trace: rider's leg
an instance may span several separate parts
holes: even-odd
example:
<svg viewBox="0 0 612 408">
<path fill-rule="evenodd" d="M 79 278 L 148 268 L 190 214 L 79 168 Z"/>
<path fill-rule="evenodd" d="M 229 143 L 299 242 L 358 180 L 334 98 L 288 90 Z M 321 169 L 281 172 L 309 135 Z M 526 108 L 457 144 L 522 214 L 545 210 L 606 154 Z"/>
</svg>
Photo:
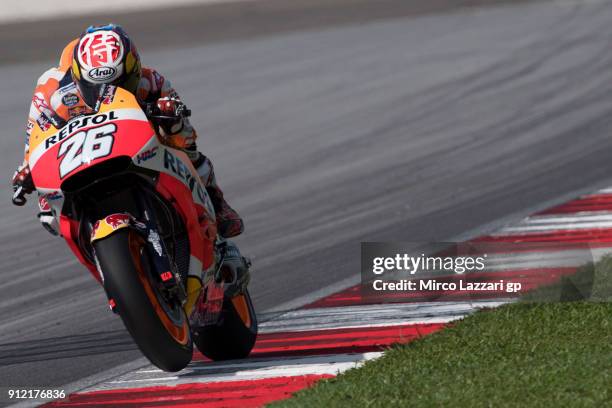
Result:
<svg viewBox="0 0 612 408">
<path fill-rule="evenodd" d="M 242 233 L 244 229 L 243 221 L 239 215 L 227 202 L 222 191 L 218 185 L 216 179 L 212 163 L 209 158 L 200 153 L 198 158 L 194 160 L 194 164 L 205 186 L 213 204 L 217 221 L 217 226 L 219 235 L 224 238 L 228 238 L 236 236 Z"/>
<path fill-rule="evenodd" d="M 212 163 L 207 157 L 200 153 L 196 153 L 195 146 L 189 151 L 192 162 L 203 182 L 214 207 L 219 238 L 217 242 L 217 249 L 219 254 L 223 253 L 223 261 L 221 265 L 222 276 L 226 284 L 224 291 L 227 296 L 232 297 L 245 292 L 250 279 L 250 261 L 241 255 L 237 246 L 231 241 L 224 239 L 238 235 L 244 231 L 243 221 L 236 211 L 231 208 L 224 198 L 223 193 L 217 184 Z M 196 326 L 203 323 L 201 319 L 205 319 L 203 304 L 198 301 L 193 308 L 188 309 L 194 311 L 190 315 L 191 324 Z"/>
</svg>

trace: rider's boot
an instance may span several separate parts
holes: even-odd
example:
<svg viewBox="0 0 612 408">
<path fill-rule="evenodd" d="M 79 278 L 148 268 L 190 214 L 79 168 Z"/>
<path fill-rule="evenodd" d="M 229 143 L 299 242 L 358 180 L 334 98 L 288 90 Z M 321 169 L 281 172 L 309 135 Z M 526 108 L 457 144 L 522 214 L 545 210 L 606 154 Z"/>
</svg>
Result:
<svg viewBox="0 0 612 408">
<path fill-rule="evenodd" d="M 212 286 L 206 291 L 202 290 L 189 314 L 189 319 L 191 327 L 202 327 L 212 323 L 216 314 L 213 304 L 217 302 L 219 308 L 223 303 L 224 299 L 230 299 L 245 293 L 250 279 L 250 271 L 251 261 L 247 258 L 242 256 L 237 246 L 230 240 L 221 239 L 216 243 L 217 258 L 220 263 L 216 268 L 219 273 L 218 277 L 224 284 L 220 286 Z"/>
<path fill-rule="evenodd" d="M 212 163 L 209 158 L 200 153 L 198 158 L 193 162 L 206 188 L 208 194 L 211 199 L 215 212 L 217 223 L 218 234 L 224 238 L 230 238 L 241 234 L 244 230 L 244 224 L 242 219 L 236 211 L 230 207 L 225 199 L 222 191 L 217 184 Z"/>
<path fill-rule="evenodd" d="M 218 234 L 220 238 L 216 243 L 217 258 L 220 263 L 219 269 L 221 277 L 224 282 L 222 295 L 230 298 L 244 293 L 250 280 L 250 274 L 249 270 L 251 263 L 249 259 L 242 256 L 237 246 L 231 241 L 224 238 L 234 237 L 242 233 L 244 229 L 243 221 L 236 211 L 231 208 L 224 198 L 223 193 L 217 184 L 212 163 L 207 157 L 200 153 L 193 163 L 211 199 L 215 212 Z M 202 292 L 194 306 L 193 311 L 190 315 L 190 322 L 193 328 L 206 324 L 206 314 L 207 304 Z"/>
<path fill-rule="evenodd" d="M 221 277 L 225 283 L 225 292 L 230 298 L 245 292 L 250 280 L 250 272 L 251 260 L 242 255 L 237 245 L 232 240 L 222 240 L 217 243 L 217 248 L 221 256 L 222 262 L 220 271 Z"/>
</svg>

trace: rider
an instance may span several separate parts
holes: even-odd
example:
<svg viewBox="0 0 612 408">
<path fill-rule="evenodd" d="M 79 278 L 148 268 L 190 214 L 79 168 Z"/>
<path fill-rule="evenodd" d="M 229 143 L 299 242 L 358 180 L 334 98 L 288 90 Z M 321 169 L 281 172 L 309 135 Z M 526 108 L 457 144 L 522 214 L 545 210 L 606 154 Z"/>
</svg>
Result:
<svg viewBox="0 0 612 408">
<path fill-rule="evenodd" d="M 31 103 L 26 131 L 25 157 L 22 165 L 18 167 L 12 180 L 14 193 L 13 202 L 17 205 L 25 205 L 25 196 L 35 190 L 28 163 L 29 157 L 29 135 L 35 125 L 45 130 L 52 125 L 59 127 L 72 117 L 94 112 L 103 84 L 119 86 L 133 93 L 141 104 L 156 103 L 161 115 L 174 117 L 175 119 L 153 120 L 161 142 L 171 147 L 183 150 L 188 155 L 207 189 L 215 210 L 219 235 L 227 239 L 243 232 L 242 218 L 228 205 L 216 181 L 211 160 L 197 150 L 195 142 L 197 135 L 188 119 L 181 115 L 185 106 L 168 80 L 153 69 L 141 66 L 140 58 L 132 41 L 120 26 L 111 24 L 104 26 L 91 26 L 78 38 L 69 43 L 63 50 L 58 67 L 49 69 L 38 80 Z M 41 197 L 39 201 L 39 218 L 45 229 L 58 236 L 58 227 L 46 199 Z"/>
</svg>

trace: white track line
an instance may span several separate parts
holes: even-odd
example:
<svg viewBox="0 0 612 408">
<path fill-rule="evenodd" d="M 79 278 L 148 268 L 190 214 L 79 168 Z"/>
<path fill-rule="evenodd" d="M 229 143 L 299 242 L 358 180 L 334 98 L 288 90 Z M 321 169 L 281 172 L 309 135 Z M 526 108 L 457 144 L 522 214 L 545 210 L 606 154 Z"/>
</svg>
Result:
<svg viewBox="0 0 612 408">
<path fill-rule="evenodd" d="M 578 224 L 588 222 L 605 222 L 612 221 L 612 212 L 604 211 L 593 212 L 585 211 L 574 213 L 564 215 L 553 214 L 545 215 L 540 215 L 528 217 L 525 221 L 530 224 L 539 225 L 561 224 L 570 223 L 576 223 Z"/>
<path fill-rule="evenodd" d="M 214 363 L 208 362 L 197 362 L 173 376 L 150 366 L 129 373 L 84 391 L 163 385 L 174 385 L 186 383 L 249 380 L 277 377 L 313 374 L 329 374 L 334 375 L 359 365 L 364 361 L 379 357 L 381 352 L 274 358 L 252 358 L 241 360 Z M 384 327 L 406 324 L 445 323 L 459 319 L 479 309 L 499 306 L 512 300 L 504 300 L 468 302 L 449 302 L 370 305 L 309 309 L 287 312 L 261 325 L 261 333 L 310 331 L 323 332 L 327 329 L 342 328 Z"/>
<path fill-rule="evenodd" d="M 361 327 L 426 322 L 431 322 L 436 320 L 453 321 L 483 307 L 496 307 L 513 300 L 509 299 L 498 299 L 498 301 L 418 303 L 400 305 L 396 304 L 298 310 L 289 312 L 282 311 L 300 307 L 333 293 L 359 283 L 359 275 L 353 275 L 347 279 L 269 310 L 276 317 L 261 324 L 261 331 L 270 333 L 292 330 L 332 329 L 342 327 Z M 302 357 L 289 357 L 278 360 L 245 359 L 239 362 L 213 363 L 194 363 L 174 377 L 146 364 L 144 358 L 90 377 L 63 387 L 68 392 L 85 392 L 104 389 L 129 388 L 155 384 L 164 385 L 205 381 L 230 381 L 238 379 L 254 379 L 263 372 L 284 375 L 291 373 L 302 375 L 310 372 L 308 367 L 316 367 L 315 372 L 336 372 L 357 366 L 366 360 L 379 357 L 382 353 L 373 353 Z M 612 213 L 576 213 L 565 216 L 531 216 L 514 225 L 499 229 L 504 223 L 517 218 L 520 213 L 513 214 L 455 237 L 454 241 L 464 241 L 484 234 L 501 235 L 513 232 L 538 231 L 534 228 L 557 228 L 575 226 L 579 228 L 601 228 L 602 224 L 612 223 Z M 526 259 L 524 254 L 507 254 L 497 257 L 501 267 L 514 266 L 523 262 L 529 263 L 533 259 Z M 522 213 L 536 212 L 575 198 L 576 192 L 539 205 Z M 602 189 L 590 196 L 612 193 L 612 187 Z M 28 401 L 14 406 L 35 406 L 37 401 Z M 195 376 L 182 376 L 189 371 Z M 200 375 L 208 372 L 215 372 L 210 375 Z M 562 223 L 552 225 L 553 221 Z M 509 259 L 503 264 L 504 257 Z M 369 322 L 364 324 L 363 317 Z M 218 371 L 228 370 L 223 374 Z"/>
<path fill-rule="evenodd" d="M 485 272 L 500 272 L 512 270 L 550 268 L 573 267 L 578 267 L 594 260 L 596 256 L 602 252 L 609 252 L 609 249 L 587 249 L 565 250 L 534 252 L 516 252 L 500 254 L 489 254 L 486 259 L 485 266 Z"/>
<path fill-rule="evenodd" d="M 589 212 L 581 212 L 565 215 L 550 215 L 534 216 L 526 218 L 519 222 L 503 228 L 491 235 L 502 235 L 510 233 L 520 233 L 547 232 L 559 230 L 572 230 L 595 229 L 612 228 L 612 213 L 604 212 L 593 213 Z"/>
<path fill-rule="evenodd" d="M 172 386 L 188 383 L 202 383 L 253 380 L 269 378 L 315 374 L 323 374 L 336 375 L 349 369 L 360 366 L 366 361 L 380 357 L 383 352 L 370 352 L 366 353 L 344 354 L 321 356 L 291 357 L 279 359 L 260 359 L 256 358 L 232 361 L 225 363 L 195 363 L 175 376 L 169 376 L 161 370 L 141 370 L 127 374 L 109 382 L 91 388 L 86 391 L 96 391 L 120 388 L 133 388 L 155 386 L 159 385 Z"/>
<path fill-rule="evenodd" d="M 496 299 L 495 301 L 453 302 L 388 303 L 390 304 L 362 305 L 339 307 L 304 309 L 288 312 L 261 325 L 263 333 L 306 331 L 343 328 L 377 327 L 392 326 L 408 324 L 421 324 L 446 323 L 462 318 L 479 309 L 497 307 L 510 301 L 510 299 Z"/>
</svg>

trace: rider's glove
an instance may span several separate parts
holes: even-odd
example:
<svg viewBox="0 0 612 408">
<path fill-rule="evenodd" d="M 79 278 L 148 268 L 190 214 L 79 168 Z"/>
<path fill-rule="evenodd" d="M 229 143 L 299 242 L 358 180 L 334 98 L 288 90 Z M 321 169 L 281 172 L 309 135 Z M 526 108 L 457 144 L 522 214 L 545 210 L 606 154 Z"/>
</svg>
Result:
<svg viewBox="0 0 612 408">
<path fill-rule="evenodd" d="M 54 215 L 53 210 L 48 201 L 44 196 L 39 196 L 38 202 L 39 206 L 39 212 L 37 215 L 39 220 L 44 228 L 50 233 L 55 236 L 59 236 L 59 228 L 56 217 Z"/>
<path fill-rule="evenodd" d="M 165 97 L 159 98 L 156 103 L 160 115 L 166 118 L 156 120 L 157 124 L 163 132 L 163 136 L 173 135 L 179 133 L 183 129 L 184 123 L 184 113 L 186 110 L 186 106 L 178 97 L 169 96 Z"/>
<path fill-rule="evenodd" d="M 18 167 L 12 179 L 13 193 L 12 201 L 14 205 L 23 206 L 27 201 L 25 197 L 28 194 L 32 193 L 35 189 L 31 173 L 28 165 L 26 164 Z"/>
</svg>

